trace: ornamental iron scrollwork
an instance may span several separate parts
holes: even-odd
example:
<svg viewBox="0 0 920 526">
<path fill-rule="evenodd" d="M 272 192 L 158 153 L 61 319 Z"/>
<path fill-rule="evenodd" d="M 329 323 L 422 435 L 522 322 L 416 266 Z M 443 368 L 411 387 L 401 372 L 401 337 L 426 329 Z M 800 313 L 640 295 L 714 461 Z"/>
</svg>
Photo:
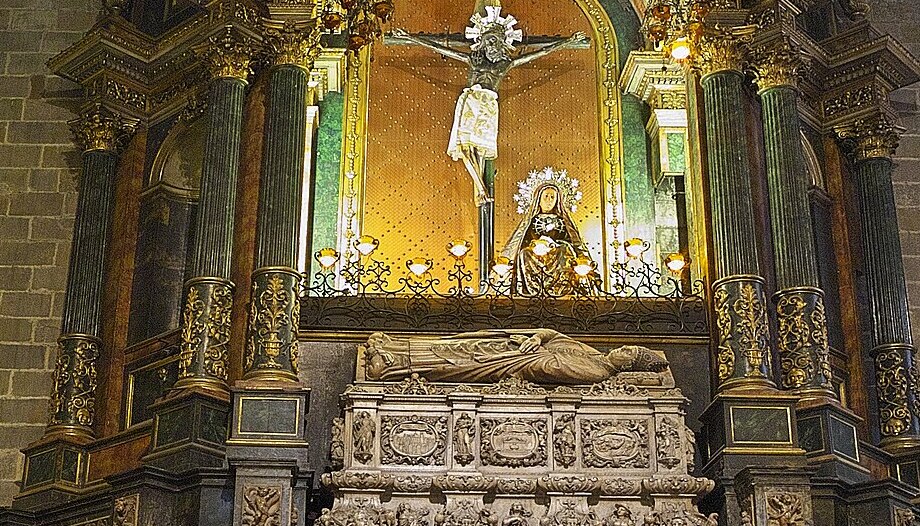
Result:
<svg viewBox="0 0 920 526">
<path fill-rule="evenodd" d="M 596 468 L 649 468 L 650 462 L 648 427 L 648 422 L 644 420 L 584 419 L 580 421 L 583 452 L 583 461 L 585 466 Z"/>
<path fill-rule="evenodd" d="M 709 334 L 702 282 L 687 283 L 674 275 L 664 274 L 653 265 L 636 260 L 614 265 L 610 270 L 609 290 L 593 290 L 590 295 L 576 290 L 574 294 L 553 294 L 546 290 L 533 294 L 522 293 L 509 282 L 496 279 L 477 283 L 461 259 L 454 263 L 445 285 L 429 274 L 420 277 L 410 274 L 397 276 L 388 264 L 366 257 L 341 262 L 339 270 L 318 271 L 302 292 L 304 315 L 301 321 L 303 328 L 393 329 L 464 330 L 541 326 L 564 332 L 579 333 Z"/>
<path fill-rule="evenodd" d="M 93 336 L 78 334 L 64 334 L 58 341 L 59 354 L 55 366 L 53 390 L 50 401 L 50 426 L 76 426 L 88 429 L 94 424 L 97 380 L 96 364 L 100 353 L 100 340 Z"/>
</svg>

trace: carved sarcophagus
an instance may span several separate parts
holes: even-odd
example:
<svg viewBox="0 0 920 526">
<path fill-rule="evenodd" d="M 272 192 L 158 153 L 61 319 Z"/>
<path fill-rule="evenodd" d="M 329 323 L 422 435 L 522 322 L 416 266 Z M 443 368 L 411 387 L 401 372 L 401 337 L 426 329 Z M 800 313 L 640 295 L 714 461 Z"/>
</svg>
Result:
<svg viewBox="0 0 920 526">
<path fill-rule="evenodd" d="M 512 376 L 494 384 L 432 383 L 415 373 L 399 382 L 356 381 L 342 396 L 345 416 L 334 423 L 331 455 L 340 470 L 323 475 L 323 481 L 337 496 L 333 508 L 322 513 L 321 526 L 368 525 L 461 526 L 565 526 L 669 524 L 678 516 L 687 524 L 708 525 L 712 519 L 699 514 L 692 503 L 713 488 L 711 480 L 692 477 L 695 441 L 691 430 L 685 426 L 682 407 L 686 402 L 668 372 L 623 372 L 595 385 L 542 386 Z"/>
</svg>

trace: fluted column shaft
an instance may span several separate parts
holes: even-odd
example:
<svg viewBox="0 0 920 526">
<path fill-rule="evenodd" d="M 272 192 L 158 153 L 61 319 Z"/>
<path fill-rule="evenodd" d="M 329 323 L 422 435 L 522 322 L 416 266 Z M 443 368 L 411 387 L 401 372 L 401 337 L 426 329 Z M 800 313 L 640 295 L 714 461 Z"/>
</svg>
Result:
<svg viewBox="0 0 920 526">
<path fill-rule="evenodd" d="M 764 284 L 759 268 L 746 132 L 742 85 L 744 78 L 740 70 L 743 53 L 740 43 L 729 36 L 720 36 L 702 40 L 700 64 L 705 110 L 708 167 L 716 277 L 713 288 L 719 342 L 716 357 L 718 391 L 736 388 L 772 388 L 767 317 Z"/>
<path fill-rule="evenodd" d="M 209 39 L 195 50 L 209 67 L 212 75 L 209 86 L 207 112 L 207 134 L 203 156 L 198 208 L 196 219 L 191 278 L 185 283 L 180 335 L 179 378 L 175 388 L 199 387 L 226 392 L 228 375 L 228 349 L 230 336 L 234 286 L 230 279 L 242 126 L 246 87 L 252 46 L 248 39 L 238 38 L 229 26 Z"/>
<path fill-rule="evenodd" d="M 796 390 L 804 397 L 836 397 L 833 389 L 823 292 L 820 285 L 808 194 L 809 185 L 802 147 L 797 104 L 798 95 L 795 73 L 799 63 L 797 51 L 785 42 L 773 48 L 762 50 L 762 58 L 756 69 L 761 98 L 768 187 L 777 293 L 774 297 L 778 323 L 778 340 L 782 388 Z"/>
<path fill-rule="evenodd" d="M 84 438 L 93 436 L 92 428 L 95 418 L 96 364 L 100 354 L 102 299 L 114 201 L 117 158 L 117 147 L 125 132 L 125 123 L 121 118 L 97 106 L 71 123 L 78 143 L 83 147 L 82 166 L 64 306 L 58 357 L 56 363 L 50 409 L 49 433 L 61 433 Z"/>
<path fill-rule="evenodd" d="M 920 448 L 920 384 L 920 375 L 916 363 L 916 351 L 912 343 L 905 280 L 893 188 L 891 179 L 893 165 L 891 159 L 899 139 L 898 130 L 885 115 L 874 115 L 837 130 L 839 135 L 851 143 L 861 214 L 861 234 L 872 329 L 870 355 L 875 365 L 875 381 L 878 404 L 878 423 L 882 447 L 893 453 Z"/>
<path fill-rule="evenodd" d="M 872 348 L 870 352 L 874 363 L 879 409 L 879 426 L 882 447 L 893 451 L 920 445 L 920 435 L 918 377 L 916 350 L 912 344 L 907 297 L 893 189 L 891 184 L 892 162 L 889 158 L 875 157 L 858 161 L 856 170 L 862 211 L 862 237 L 872 325 Z"/>
<path fill-rule="evenodd" d="M 244 356 L 244 378 L 277 381 L 297 381 L 297 336 L 300 303 L 299 299 L 301 276 L 295 269 L 297 263 L 300 220 L 304 187 L 305 159 L 305 143 L 307 135 L 307 106 L 309 71 L 318 52 L 320 31 L 316 20 L 280 23 L 269 20 L 265 24 L 265 41 L 274 54 L 274 65 L 269 78 L 259 197 L 259 211 L 257 223 L 256 269 L 253 273 L 247 344 Z"/>
</svg>

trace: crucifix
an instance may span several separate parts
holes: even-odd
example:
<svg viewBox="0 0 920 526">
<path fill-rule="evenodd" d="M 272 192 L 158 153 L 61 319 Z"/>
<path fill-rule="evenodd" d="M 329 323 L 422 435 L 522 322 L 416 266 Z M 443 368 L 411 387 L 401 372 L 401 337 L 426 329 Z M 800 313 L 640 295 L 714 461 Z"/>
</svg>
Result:
<svg viewBox="0 0 920 526">
<path fill-rule="evenodd" d="M 515 50 L 514 43 L 523 41 L 523 31 L 514 27 L 518 22 L 512 15 L 502 16 L 499 1 L 491 0 L 470 18 L 471 26 L 465 29 L 465 40 L 471 41 L 468 52 L 462 52 L 446 44 L 466 42 L 456 36 L 413 35 L 397 27 L 386 41 L 390 44 L 415 44 L 430 49 L 443 56 L 468 64 L 469 70 L 467 86 L 458 98 L 447 150 L 452 159 L 462 161 L 473 182 L 476 204 L 479 210 L 479 262 L 481 283 L 489 280 L 490 260 L 494 252 L 494 161 L 497 157 L 498 111 L 498 86 L 511 69 L 528 63 L 562 49 L 571 48 L 587 48 L 590 43 L 585 34 L 578 32 L 567 38 L 530 38 L 526 44 L 538 46 L 536 50 L 513 55 Z"/>
</svg>

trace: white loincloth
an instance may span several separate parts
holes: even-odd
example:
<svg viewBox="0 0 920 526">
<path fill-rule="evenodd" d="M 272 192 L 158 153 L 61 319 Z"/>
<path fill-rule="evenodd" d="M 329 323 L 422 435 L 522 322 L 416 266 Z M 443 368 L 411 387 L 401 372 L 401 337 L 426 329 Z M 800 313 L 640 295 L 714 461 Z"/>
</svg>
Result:
<svg viewBox="0 0 920 526">
<path fill-rule="evenodd" d="M 458 99 L 447 152 L 455 161 L 463 159 L 466 155 L 463 150 L 475 150 L 482 159 L 495 159 L 497 155 L 497 141 L 499 112 L 498 103 L 498 94 L 494 91 L 482 87 L 478 84 L 465 88 Z"/>
</svg>

